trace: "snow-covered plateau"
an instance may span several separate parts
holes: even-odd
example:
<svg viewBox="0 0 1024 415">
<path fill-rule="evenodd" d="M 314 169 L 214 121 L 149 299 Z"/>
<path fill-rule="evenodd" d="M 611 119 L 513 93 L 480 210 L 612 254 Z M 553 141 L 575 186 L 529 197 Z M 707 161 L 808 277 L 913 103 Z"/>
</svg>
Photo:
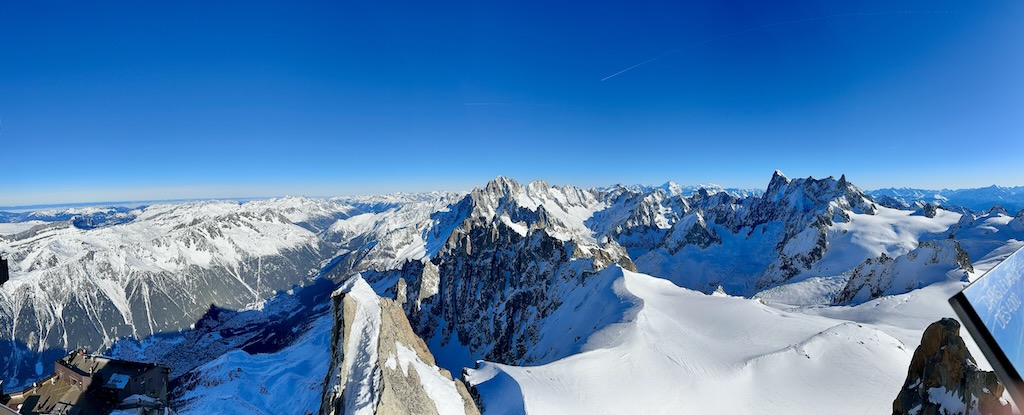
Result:
<svg viewBox="0 0 1024 415">
<path fill-rule="evenodd" d="M 10 261 L 11 280 L 0 286 L 0 379 L 12 390 L 48 375 L 55 359 L 80 346 L 117 357 L 163 364 L 171 368 L 171 404 L 180 413 L 312 414 L 316 413 L 473 413 L 478 407 L 486 414 L 625 414 L 640 413 L 845 414 L 890 413 L 926 326 L 953 313 L 947 299 L 1024 245 L 1024 214 L 1001 207 L 951 206 L 948 195 L 902 189 L 864 193 L 844 177 L 791 179 L 776 171 L 763 191 L 706 185 L 616 186 L 590 189 L 498 178 L 467 193 L 430 193 L 320 199 L 296 197 L 251 201 L 207 201 L 125 207 L 97 207 L 0 214 L 0 249 Z M 990 366 L 964 331 L 967 346 L 983 370 Z"/>
</svg>

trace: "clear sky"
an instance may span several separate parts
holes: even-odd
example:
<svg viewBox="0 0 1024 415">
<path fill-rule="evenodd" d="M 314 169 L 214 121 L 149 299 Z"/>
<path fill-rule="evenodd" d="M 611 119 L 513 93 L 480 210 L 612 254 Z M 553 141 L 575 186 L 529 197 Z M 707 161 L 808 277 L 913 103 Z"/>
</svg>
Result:
<svg viewBox="0 0 1024 415">
<path fill-rule="evenodd" d="M 792 177 L 842 175 L 864 188 L 907 186 L 933 188 L 1024 184 L 1024 2 L 1017 0 L 971 1 L 563 1 L 418 1 L 359 0 L 319 2 L 140 1 L 108 2 L 6 1 L 0 7 L 0 205 L 173 198 L 356 194 L 429 190 L 467 190 L 497 175 L 587 186 L 618 183 L 709 182 L 738 187 L 764 187 L 776 168 Z"/>
</svg>

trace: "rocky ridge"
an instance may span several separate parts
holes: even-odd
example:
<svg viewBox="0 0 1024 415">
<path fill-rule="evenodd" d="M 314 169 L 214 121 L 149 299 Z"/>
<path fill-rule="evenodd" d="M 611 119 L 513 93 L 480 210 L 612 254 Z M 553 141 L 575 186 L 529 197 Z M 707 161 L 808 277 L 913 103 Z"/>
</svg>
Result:
<svg viewBox="0 0 1024 415">
<path fill-rule="evenodd" d="M 459 380 L 454 380 L 448 371 L 438 368 L 425 344 L 412 330 L 400 306 L 390 299 L 379 298 L 360 276 L 356 275 L 333 295 L 334 326 L 332 330 L 331 363 L 325 382 L 320 414 L 480 414 L 465 385 Z"/>
</svg>

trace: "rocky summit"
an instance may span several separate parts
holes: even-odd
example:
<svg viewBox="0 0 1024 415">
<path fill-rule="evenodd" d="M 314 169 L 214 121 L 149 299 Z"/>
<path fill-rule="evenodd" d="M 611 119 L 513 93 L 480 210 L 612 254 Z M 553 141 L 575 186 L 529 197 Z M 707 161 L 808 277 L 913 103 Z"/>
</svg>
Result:
<svg viewBox="0 0 1024 415">
<path fill-rule="evenodd" d="M 906 382 L 893 404 L 893 415 L 981 414 L 990 415 L 1013 414 L 1008 402 L 1002 398 L 1005 389 L 993 372 L 980 370 L 959 334 L 960 323 L 953 319 L 945 318 L 930 325 L 925 331 L 920 345 L 913 355 Z"/>
</svg>

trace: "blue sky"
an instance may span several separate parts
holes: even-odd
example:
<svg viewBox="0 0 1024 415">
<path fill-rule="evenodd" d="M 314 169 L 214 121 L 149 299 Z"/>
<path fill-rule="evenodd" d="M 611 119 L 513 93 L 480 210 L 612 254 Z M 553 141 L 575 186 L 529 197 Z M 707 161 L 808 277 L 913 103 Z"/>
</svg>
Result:
<svg viewBox="0 0 1024 415">
<path fill-rule="evenodd" d="M 776 168 L 793 177 L 843 175 L 862 187 L 966 187 L 1024 184 L 1024 3 L 1017 1 L 795 1 L 740 0 L 649 2 L 404 2 L 382 1 L 310 2 L 5 2 L 0 8 L 0 107 L 3 184 L 0 205 L 174 198 L 349 194 L 471 188 L 496 175 L 588 186 L 618 183 L 709 182 L 741 187 L 764 187 Z M 608 76 L 661 55 L 658 59 L 603 81 Z"/>
</svg>

